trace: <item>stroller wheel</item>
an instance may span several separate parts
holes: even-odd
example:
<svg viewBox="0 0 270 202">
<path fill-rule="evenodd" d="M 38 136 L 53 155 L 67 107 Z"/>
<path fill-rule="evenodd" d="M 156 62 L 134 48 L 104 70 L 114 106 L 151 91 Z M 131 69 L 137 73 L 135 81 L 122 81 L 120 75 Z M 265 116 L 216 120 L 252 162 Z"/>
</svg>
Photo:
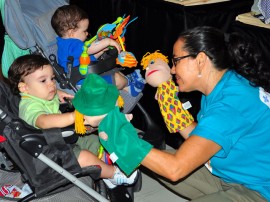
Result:
<svg viewBox="0 0 270 202">
<path fill-rule="evenodd" d="M 142 175 L 139 169 L 138 172 L 138 177 L 135 183 L 131 185 L 127 186 L 121 185 L 116 187 L 112 189 L 108 189 L 108 195 L 111 202 L 119 202 L 117 201 L 126 202 L 133 202 L 134 200 L 134 192 L 137 192 L 141 190 L 142 184 Z"/>
<path fill-rule="evenodd" d="M 109 199 L 111 202 L 120 202 L 118 201 L 125 202 L 132 202 L 134 201 L 134 197 L 132 191 L 131 193 L 129 189 L 128 191 L 128 187 L 121 185 L 122 186 L 118 186 L 113 189 L 108 189 L 108 193 Z"/>
</svg>

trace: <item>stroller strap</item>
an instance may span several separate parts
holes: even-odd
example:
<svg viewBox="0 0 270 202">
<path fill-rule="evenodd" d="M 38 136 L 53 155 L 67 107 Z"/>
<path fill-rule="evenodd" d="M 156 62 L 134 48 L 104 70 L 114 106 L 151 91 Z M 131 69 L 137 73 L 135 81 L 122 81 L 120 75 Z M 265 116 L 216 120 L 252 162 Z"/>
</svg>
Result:
<svg viewBox="0 0 270 202">
<path fill-rule="evenodd" d="M 60 134 L 61 134 L 61 129 L 57 128 L 53 128 L 49 129 L 43 130 L 44 136 L 45 139 L 49 146 L 50 145 L 57 147 L 55 148 L 61 147 L 61 146 L 66 144 L 64 140 Z"/>
</svg>

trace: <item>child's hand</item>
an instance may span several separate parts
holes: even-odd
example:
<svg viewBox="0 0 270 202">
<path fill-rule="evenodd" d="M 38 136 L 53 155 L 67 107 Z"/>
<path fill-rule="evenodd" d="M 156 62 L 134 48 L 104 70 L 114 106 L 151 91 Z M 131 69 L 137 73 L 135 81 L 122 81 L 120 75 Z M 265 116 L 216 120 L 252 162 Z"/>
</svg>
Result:
<svg viewBox="0 0 270 202">
<path fill-rule="evenodd" d="M 65 103 L 65 101 L 66 103 L 65 98 L 68 99 L 73 99 L 74 97 L 74 96 L 63 91 L 58 89 L 57 92 L 57 94 L 61 103 Z"/>
<path fill-rule="evenodd" d="M 90 47 L 88 48 L 87 52 L 89 55 L 93 55 L 94 54 L 97 59 L 103 52 L 107 50 L 109 46 L 114 46 L 118 51 L 118 53 L 120 53 L 122 49 L 121 48 L 120 44 L 119 44 L 114 40 L 110 38 L 107 38 L 103 39 L 99 41 L 98 40 L 92 43 Z"/>
<path fill-rule="evenodd" d="M 109 42 L 109 46 L 114 46 L 118 51 L 118 53 L 120 53 L 122 49 L 119 43 L 118 44 L 115 40 L 108 38 Z"/>
</svg>

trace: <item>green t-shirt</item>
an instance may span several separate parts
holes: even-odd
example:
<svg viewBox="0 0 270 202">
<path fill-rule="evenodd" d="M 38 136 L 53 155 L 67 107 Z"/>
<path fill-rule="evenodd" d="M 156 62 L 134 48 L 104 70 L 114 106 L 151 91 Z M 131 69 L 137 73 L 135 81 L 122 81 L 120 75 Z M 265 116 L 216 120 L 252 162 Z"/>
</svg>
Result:
<svg viewBox="0 0 270 202">
<path fill-rule="evenodd" d="M 6 78 L 8 78 L 8 72 L 9 68 L 14 60 L 20 56 L 25 55 L 30 53 L 29 50 L 30 49 L 22 49 L 17 46 L 9 36 L 10 35 L 5 34 L 4 39 L 4 47 L 1 59 L 2 71 L 3 76 Z M 2 20 L 4 23 L 4 15 L 5 17 L 4 10 L 5 0 L 0 0 L 0 8 Z"/>
<path fill-rule="evenodd" d="M 4 8 L 5 0 L 0 0 L 0 8 L 2 20 L 4 21 Z"/>
<path fill-rule="evenodd" d="M 50 101 L 44 100 L 28 94 L 21 93 L 21 100 L 19 106 L 19 117 L 29 124 L 37 128 L 36 125 L 36 121 L 39 116 L 43 114 L 59 114 L 61 113 L 59 109 L 60 103 L 57 95 L 55 96 L 53 100 Z"/>
</svg>

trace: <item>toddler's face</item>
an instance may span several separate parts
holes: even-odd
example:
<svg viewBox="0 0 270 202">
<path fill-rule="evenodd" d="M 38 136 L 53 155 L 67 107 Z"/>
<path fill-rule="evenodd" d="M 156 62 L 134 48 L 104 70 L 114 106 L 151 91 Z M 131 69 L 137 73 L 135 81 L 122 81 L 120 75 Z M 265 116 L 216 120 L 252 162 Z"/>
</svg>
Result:
<svg viewBox="0 0 270 202">
<path fill-rule="evenodd" d="M 78 28 L 74 29 L 72 32 L 72 38 L 74 38 L 78 39 L 82 41 L 85 41 L 88 35 L 88 31 L 87 31 L 89 24 L 89 20 L 87 19 L 83 19 L 85 20 L 81 20 L 78 24 Z"/>
<path fill-rule="evenodd" d="M 19 83 L 19 86 L 24 86 L 19 88 L 21 92 L 23 92 L 36 97 L 46 100 L 52 100 L 56 94 L 57 91 L 55 77 L 51 65 L 44 65 L 43 67 L 28 75 L 24 77 L 24 82 Z"/>
</svg>

